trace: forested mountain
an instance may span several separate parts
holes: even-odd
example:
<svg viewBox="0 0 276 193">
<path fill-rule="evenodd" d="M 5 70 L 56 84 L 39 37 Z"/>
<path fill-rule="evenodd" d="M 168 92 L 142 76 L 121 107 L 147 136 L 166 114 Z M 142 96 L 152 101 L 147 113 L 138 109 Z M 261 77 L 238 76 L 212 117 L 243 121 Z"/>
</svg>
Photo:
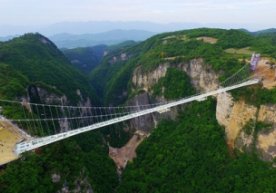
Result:
<svg viewBox="0 0 276 193">
<path fill-rule="evenodd" d="M 239 69 L 243 64 L 242 59 L 248 57 L 254 52 L 260 52 L 267 56 L 276 57 L 276 52 L 275 37 L 266 36 L 260 37 L 255 37 L 249 33 L 238 30 L 232 30 L 214 29 L 203 28 L 199 29 L 182 31 L 157 35 L 137 45 L 123 47 L 119 50 L 109 53 L 103 60 L 102 64 L 91 72 L 90 79 L 93 84 L 100 94 L 104 89 L 105 93 L 103 97 L 108 102 L 110 97 L 114 99 L 119 98 L 126 100 L 132 93 L 128 91 L 128 96 L 121 95 L 128 90 L 132 72 L 139 67 L 145 72 L 151 71 L 155 69 L 161 64 L 168 63 L 173 67 L 180 63 L 186 62 L 196 58 L 203 58 L 220 76 L 221 81 Z M 107 81 L 97 81 L 103 79 Z"/>
<path fill-rule="evenodd" d="M 104 56 L 107 52 L 108 47 L 105 45 L 99 45 L 92 47 L 88 47 L 69 49 L 64 49 L 63 52 L 65 55 L 75 67 L 79 69 L 86 74 L 91 72 L 102 60 Z"/>
<path fill-rule="evenodd" d="M 137 159 L 129 163 L 122 176 L 122 180 L 116 192 L 230 192 L 275 192 L 274 181 L 276 174 L 272 166 L 274 158 L 274 127 L 266 126 L 275 123 L 272 113 L 276 110 L 273 105 L 275 101 L 275 89 L 265 85 L 238 90 L 230 94 L 228 98 L 217 98 L 217 103 L 213 100 L 196 104 L 190 104 L 179 116 L 176 122 L 160 122 L 158 126 L 138 149 Z M 245 65 L 247 66 L 253 52 L 261 53 L 263 59 L 260 65 L 269 65 L 274 63 L 276 55 L 275 36 L 267 35 L 256 37 L 249 33 L 239 30 L 205 29 L 188 30 L 157 35 L 135 46 L 125 47 L 108 54 L 103 61 L 90 75 L 91 81 L 106 104 L 119 104 L 134 101 L 139 104 L 148 105 L 140 98 L 148 94 L 150 103 L 171 100 L 191 95 L 196 92 L 213 89 L 228 77 Z M 269 144 L 269 152 L 263 148 L 262 138 L 266 139 L 269 135 L 271 140 Z M 258 122 L 252 128 L 250 119 Z M 159 116 L 153 114 L 153 120 L 160 120 Z M 144 130 L 141 125 L 136 125 L 137 130 Z M 232 132 L 238 132 L 232 140 Z M 216 111 L 216 109 L 225 109 L 225 112 Z M 275 74 L 273 68 L 269 73 Z M 274 85 L 272 77 L 269 81 Z M 267 159 L 267 163 L 259 159 Z M 227 100 L 231 100 L 229 107 Z M 145 124 L 152 124 L 148 120 Z M 235 114 L 237 110 L 239 114 Z"/>
<path fill-rule="evenodd" d="M 68 59 L 46 38 L 37 34 L 29 34 L 4 43 L 0 43 L 0 70 L 1 97 L 20 99 L 27 96 L 27 87 L 32 84 L 55 93 L 59 96 L 64 95 L 68 97 L 68 104 L 82 105 L 81 98 L 89 97 L 92 103 L 117 106 L 122 105 L 148 105 L 154 103 L 165 102 L 218 88 L 225 79 L 242 68 L 247 69 L 252 53 L 261 53 L 260 68 L 255 72 L 246 71 L 243 75 L 247 77 L 252 73 L 267 72 L 263 76 L 263 84 L 245 88 L 199 102 L 194 102 L 181 108 L 174 108 L 162 114 L 155 114 L 133 120 L 117 128 L 113 127 L 103 129 L 99 132 L 90 132 L 41 149 L 38 153 L 30 153 L 23 155 L 22 159 L 8 165 L 0 174 L 0 189 L 4 192 L 56 192 L 62 189 L 78 192 L 91 191 L 101 193 L 122 193 L 129 192 L 144 193 L 153 192 L 157 193 L 184 192 L 269 192 L 276 193 L 275 182 L 276 177 L 275 162 L 275 130 L 276 121 L 274 117 L 276 111 L 275 102 L 276 95 L 273 66 L 276 58 L 276 46 L 274 34 L 256 36 L 245 31 L 201 28 L 160 34 L 139 43 L 129 42 L 116 46 L 77 49 L 64 51 Z M 128 140 L 132 143 L 140 143 L 141 138 L 145 139 L 138 148 L 136 159 L 129 159 L 127 153 L 122 155 L 124 167 L 116 165 L 108 158 L 109 146 L 131 148 L 125 144 Z M 89 58 L 90 54 L 100 56 L 97 60 Z M 79 88 L 83 97 L 75 93 Z M 75 59 L 80 60 L 78 64 L 71 61 Z M 116 177 L 116 166 L 120 175 Z"/>
<path fill-rule="evenodd" d="M 72 103 L 80 99 L 76 92 L 79 88 L 84 97 L 89 97 L 96 101 L 96 94 L 85 78 L 80 72 L 73 68 L 69 61 L 67 59 L 57 47 L 49 40 L 39 34 L 27 34 L 25 35 L 0 44 L 0 61 L 2 66 L 6 66 L 26 77 L 29 81 L 29 84 L 40 85 L 51 88 L 51 89 L 66 95 Z M 19 80 L 18 82 L 13 82 L 14 85 L 21 84 Z M 70 82 L 70 84 L 63 84 L 66 82 Z"/>
<path fill-rule="evenodd" d="M 80 188 L 88 191 L 92 189 L 99 192 L 111 192 L 115 187 L 117 183 L 117 178 L 114 165 L 108 155 L 107 145 L 103 140 L 103 134 L 96 132 L 81 135 L 44 148 L 38 153 L 28 153 L 18 160 L 9 164 L 0 171 L 0 192 L 11 192 L 15 193 L 22 192 L 56 192 L 64 189 L 71 190 Z M 38 94 L 39 102 L 49 104 L 54 104 L 77 105 L 84 106 L 89 100 L 91 105 L 95 104 L 99 105 L 96 93 L 83 74 L 72 66 L 69 61 L 55 45 L 49 40 L 39 34 L 28 34 L 0 44 L 0 99 L 8 99 L 20 101 L 26 100 L 32 102 L 33 97 L 29 87 L 36 88 Z M 20 118 L 21 115 L 18 109 L 9 108 L 0 101 L 1 109 L 1 114 L 6 115 L 6 111 L 10 109 L 9 116 Z"/>
<path fill-rule="evenodd" d="M 176 192 L 193 192 L 212 193 L 217 192 L 221 193 L 226 192 L 239 192 L 248 193 L 275 192 L 276 170 L 272 168 L 270 163 L 265 163 L 261 161 L 254 155 L 242 154 L 238 152 L 231 154 L 227 148 L 224 137 L 225 135 L 224 131 L 218 124 L 215 116 L 216 106 L 215 101 L 209 100 L 202 103 L 194 103 L 186 108 L 184 113 L 181 113 L 177 121 L 167 121 L 161 122 L 148 139 L 139 147 L 137 157 L 132 164 L 131 162 L 127 167 L 117 191 L 121 193 L 136 192 L 142 193 L 155 192 L 163 193 Z"/>
<path fill-rule="evenodd" d="M 269 28 L 271 29 L 267 29 L 255 32 L 252 34 L 259 35 L 264 35 L 275 34 L 276 33 L 276 29 L 274 28 Z"/>
<path fill-rule="evenodd" d="M 141 30 L 111 30 L 113 31 L 108 31 L 100 33 L 92 34 L 82 34 L 78 35 L 72 34 L 58 34 L 48 37 L 60 48 L 66 48 L 71 49 L 69 48 L 87 47 L 91 47 L 97 45 L 103 44 L 108 45 L 113 45 L 121 43 L 125 41 L 143 41 L 157 33 Z"/>
</svg>

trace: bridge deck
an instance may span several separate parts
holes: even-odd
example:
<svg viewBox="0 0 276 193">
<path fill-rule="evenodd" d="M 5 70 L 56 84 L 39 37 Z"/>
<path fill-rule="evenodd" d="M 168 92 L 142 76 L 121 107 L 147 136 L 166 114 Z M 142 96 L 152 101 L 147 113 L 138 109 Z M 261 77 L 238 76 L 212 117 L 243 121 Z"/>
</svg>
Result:
<svg viewBox="0 0 276 193">
<path fill-rule="evenodd" d="M 100 128 L 117 123 L 132 119 L 137 117 L 156 112 L 159 112 L 176 106 L 194 101 L 200 101 L 205 98 L 209 96 L 215 95 L 235 89 L 255 84 L 259 83 L 260 79 L 252 79 L 254 80 L 249 80 L 235 85 L 223 88 L 219 88 L 219 89 L 202 94 L 194 96 L 193 96 L 176 101 L 170 103 L 145 110 L 143 110 L 120 117 L 115 118 L 105 121 L 93 124 L 89 126 L 84 127 L 77 129 L 54 135 L 45 137 L 30 139 L 32 140 L 25 141 L 16 145 L 16 150 L 15 150 L 18 155 L 24 152 L 32 150 L 37 148 L 43 146 L 62 140 L 78 134 L 93 130 Z"/>
</svg>

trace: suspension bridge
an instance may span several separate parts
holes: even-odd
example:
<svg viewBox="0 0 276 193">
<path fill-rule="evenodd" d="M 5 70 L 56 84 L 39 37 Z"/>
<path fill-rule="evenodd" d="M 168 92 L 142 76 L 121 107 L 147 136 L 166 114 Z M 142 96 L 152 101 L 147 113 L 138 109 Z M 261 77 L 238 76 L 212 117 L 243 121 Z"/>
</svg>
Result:
<svg viewBox="0 0 276 193">
<path fill-rule="evenodd" d="M 86 132 L 98 129 L 104 127 L 156 112 L 162 113 L 174 107 L 195 101 L 201 101 L 210 96 L 213 96 L 236 89 L 252 85 L 257 84 L 261 81 L 260 77 L 255 76 L 250 74 L 248 65 L 247 64 L 230 77 L 221 83 L 217 89 L 203 93 L 198 93 L 195 95 L 177 100 L 164 103 L 157 103 L 146 105 L 142 105 L 111 107 L 86 107 L 74 106 L 54 105 L 4 100 L 0 100 L 0 106 L 2 110 L 0 112 L 0 123 L 2 122 L 17 128 L 17 132 L 20 132 L 20 135 L 25 137 L 21 141 L 16 143 L 13 151 L 17 156 L 21 154 L 58 141 Z"/>
</svg>

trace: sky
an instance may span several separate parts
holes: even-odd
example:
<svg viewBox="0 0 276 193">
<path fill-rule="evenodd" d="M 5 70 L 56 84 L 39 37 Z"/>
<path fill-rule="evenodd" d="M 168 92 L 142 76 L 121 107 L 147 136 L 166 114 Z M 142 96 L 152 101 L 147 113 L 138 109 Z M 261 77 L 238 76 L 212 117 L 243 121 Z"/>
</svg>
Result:
<svg viewBox="0 0 276 193">
<path fill-rule="evenodd" d="M 23 26 L 30 25 L 48 25 L 61 22 L 108 21 L 148 21 L 162 23 L 176 23 L 180 22 L 207 23 L 240 24 L 244 25 L 245 29 L 248 26 L 254 26 L 257 28 L 276 27 L 276 0 L 0 0 L 0 25 L 19 25 Z"/>
</svg>

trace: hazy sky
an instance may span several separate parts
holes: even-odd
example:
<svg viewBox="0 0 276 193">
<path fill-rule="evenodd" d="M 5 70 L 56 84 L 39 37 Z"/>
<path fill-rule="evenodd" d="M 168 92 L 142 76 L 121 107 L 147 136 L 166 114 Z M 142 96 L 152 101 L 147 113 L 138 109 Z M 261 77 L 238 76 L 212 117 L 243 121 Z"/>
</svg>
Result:
<svg viewBox="0 0 276 193">
<path fill-rule="evenodd" d="M 211 23 L 223 23 L 256 24 L 260 26 L 276 27 L 276 0 L 0 0 L 0 25 L 6 24 L 17 25 L 41 25 L 67 21 L 99 21 L 103 20 L 116 21 L 151 21 L 164 23 L 173 22 L 188 22 Z"/>
</svg>

